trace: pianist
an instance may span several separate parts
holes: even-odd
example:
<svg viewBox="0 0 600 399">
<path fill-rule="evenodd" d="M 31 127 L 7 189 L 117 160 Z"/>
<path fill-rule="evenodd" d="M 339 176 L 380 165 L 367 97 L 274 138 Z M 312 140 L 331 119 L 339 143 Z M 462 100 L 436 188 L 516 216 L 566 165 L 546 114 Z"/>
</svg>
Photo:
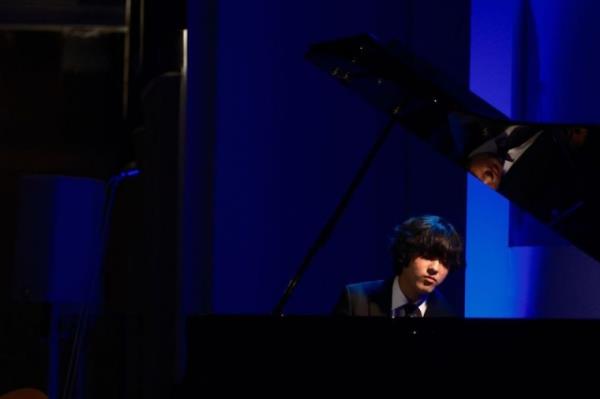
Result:
<svg viewBox="0 0 600 399">
<path fill-rule="evenodd" d="M 463 246 L 461 238 L 450 223 L 439 216 L 426 215 L 411 218 L 395 228 L 391 243 L 391 250 L 394 266 L 394 277 L 389 279 L 357 283 L 346 286 L 334 310 L 334 314 L 352 316 L 409 317 L 448 317 L 456 316 L 439 292 L 434 290 L 443 282 L 449 273 L 461 265 Z"/>
</svg>

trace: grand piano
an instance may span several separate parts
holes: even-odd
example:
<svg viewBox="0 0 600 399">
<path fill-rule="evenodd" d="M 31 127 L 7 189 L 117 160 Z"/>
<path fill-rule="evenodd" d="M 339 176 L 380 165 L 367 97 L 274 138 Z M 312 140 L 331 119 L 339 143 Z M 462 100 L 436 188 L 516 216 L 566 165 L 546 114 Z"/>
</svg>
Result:
<svg viewBox="0 0 600 399">
<path fill-rule="evenodd" d="M 510 119 L 468 89 L 457 85 L 398 43 L 382 43 L 369 34 L 314 44 L 305 55 L 308 60 L 343 86 L 349 94 L 361 96 L 367 103 L 388 115 L 392 123 L 401 125 L 405 132 L 415 135 L 512 203 L 519 219 L 529 219 L 529 237 L 543 246 L 548 237 L 569 245 L 587 259 L 585 265 L 571 264 L 567 254 L 565 266 L 579 275 L 576 280 L 563 279 L 565 290 L 580 290 L 579 311 L 540 312 L 522 317 L 469 317 L 458 319 L 418 319 L 402 320 L 281 315 L 288 297 L 293 293 L 319 244 L 313 246 L 271 317 L 204 316 L 190 319 L 187 326 L 188 359 L 184 391 L 189 394 L 212 384 L 221 388 L 236 380 L 266 386 L 284 381 L 294 385 L 315 384 L 384 383 L 388 377 L 418 375 L 432 360 L 449 375 L 462 375 L 457 358 L 470 364 L 468 369 L 510 362 L 515 369 L 524 371 L 550 356 L 575 356 L 596 351 L 590 344 L 600 331 L 600 295 L 596 295 L 600 277 L 596 263 L 600 258 L 600 250 L 594 229 L 600 219 L 594 181 L 600 166 L 598 159 L 598 126 L 550 124 Z M 384 129 L 360 171 L 365 171 L 390 132 Z M 412 354 L 415 363 L 388 363 Z M 549 289 L 543 295 L 565 295 L 558 284 L 553 294 Z M 513 237 L 523 236 L 523 231 L 514 231 Z M 361 184 L 359 176 L 352 184 Z"/>
</svg>

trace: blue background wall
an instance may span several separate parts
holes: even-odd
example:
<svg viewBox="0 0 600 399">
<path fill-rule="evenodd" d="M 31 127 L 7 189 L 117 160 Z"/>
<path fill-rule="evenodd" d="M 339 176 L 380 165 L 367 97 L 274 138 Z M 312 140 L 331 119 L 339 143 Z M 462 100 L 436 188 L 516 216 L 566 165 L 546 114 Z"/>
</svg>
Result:
<svg viewBox="0 0 600 399">
<path fill-rule="evenodd" d="M 301 6 L 264 0 L 250 3 L 221 1 L 214 14 L 217 19 L 216 50 L 211 53 L 202 42 L 204 26 L 194 25 L 195 18 L 203 18 L 190 9 L 190 81 L 211 62 L 216 62 L 214 170 L 212 236 L 212 252 L 201 266 L 213 281 L 211 294 L 198 302 L 197 311 L 208 308 L 217 313 L 270 313 L 308 248 L 338 201 L 379 130 L 384 126 L 387 118 L 302 58 L 311 43 L 367 32 L 373 33 L 383 40 L 398 38 L 408 44 L 419 54 L 441 65 L 460 82 L 467 84 L 469 60 L 469 2 L 419 1 L 357 1 L 303 2 Z M 315 259 L 288 306 L 288 313 L 329 313 L 344 284 L 355 281 L 390 276 L 391 270 L 387 249 L 387 238 L 395 224 L 414 214 L 437 213 L 446 216 L 464 232 L 465 174 L 397 127 L 350 206 L 329 243 Z M 463 292 L 461 277 L 447 285 L 448 296 L 461 308 Z M 191 125 L 203 112 L 203 108 L 191 100 L 188 110 Z M 200 284 L 188 286 L 189 299 L 203 295 Z"/>
<path fill-rule="evenodd" d="M 594 93 L 598 92 L 600 81 L 597 77 L 600 58 L 596 49 L 600 28 L 596 22 L 600 9 L 600 5 L 592 0 L 581 0 L 573 2 L 564 0 L 515 0 L 501 1 L 473 0 L 471 18 L 471 88 L 478 94 L 513 118 L 558 123 L 599 123 L 598 102 Z"/>
</svg>

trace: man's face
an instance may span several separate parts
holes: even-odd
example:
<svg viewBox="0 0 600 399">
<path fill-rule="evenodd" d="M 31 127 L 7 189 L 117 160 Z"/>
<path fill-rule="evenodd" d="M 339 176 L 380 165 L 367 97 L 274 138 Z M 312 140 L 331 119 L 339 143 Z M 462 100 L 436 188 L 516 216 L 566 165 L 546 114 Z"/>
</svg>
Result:
<svg viewBox="0 0 600 399">
<path fill-rule="evenodd" d="M 428 259 L 416 255 L 402 271 L 399 277 L 399 281 L 400 287 L 403 292 L 410 300 L 415 301 L 420 298 L 431 293 L 439 285 L 444 281 L 448 274 L 448 267 L 442 263 L 437 259 Z"/>
<path fill-rule="evenodd" d="M 498 158 L 490 154 L 484 153 L 475 156 L 470 160 L 469 167 L 470 172 L 474 174 L 477 178 L 490 187 L 495 190 L 497 190 L 499 186 L 502 174 L 502 166 Z"/>
</svg>

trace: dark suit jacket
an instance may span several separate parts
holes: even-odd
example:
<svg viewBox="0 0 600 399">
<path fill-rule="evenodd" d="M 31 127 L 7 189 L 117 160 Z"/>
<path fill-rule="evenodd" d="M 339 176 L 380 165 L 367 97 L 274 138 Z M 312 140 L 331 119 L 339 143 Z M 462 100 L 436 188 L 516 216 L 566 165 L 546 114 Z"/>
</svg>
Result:
<svg viewBox="0 0 600 399">
<path fill-rule="evenodd" d="M 577 175 L 573 173 L 570 165 L 565 156 L 552 131 L 548 130 L 543 132 L 515 163 L 507 173 L 502 177 L 498 191 L 511 201 L 540 219 L 544 222 L 550 222 L 552 214 L 554 209 L 564 209 L 572 205 L 578 200 Z"/>
<path fill-rule="evenodd" d="M 390 317 L 391 312 L 392 292 L 392 287 L 394 279 L 371 281 L 347 285 L 344 290 L 334 310 L 335 315 L 357 316 Z M 457 317 L 455 313 L 440 294 L 435 291 L 427 298 L 427 309 L 423 317 Z"/>
</svg>

